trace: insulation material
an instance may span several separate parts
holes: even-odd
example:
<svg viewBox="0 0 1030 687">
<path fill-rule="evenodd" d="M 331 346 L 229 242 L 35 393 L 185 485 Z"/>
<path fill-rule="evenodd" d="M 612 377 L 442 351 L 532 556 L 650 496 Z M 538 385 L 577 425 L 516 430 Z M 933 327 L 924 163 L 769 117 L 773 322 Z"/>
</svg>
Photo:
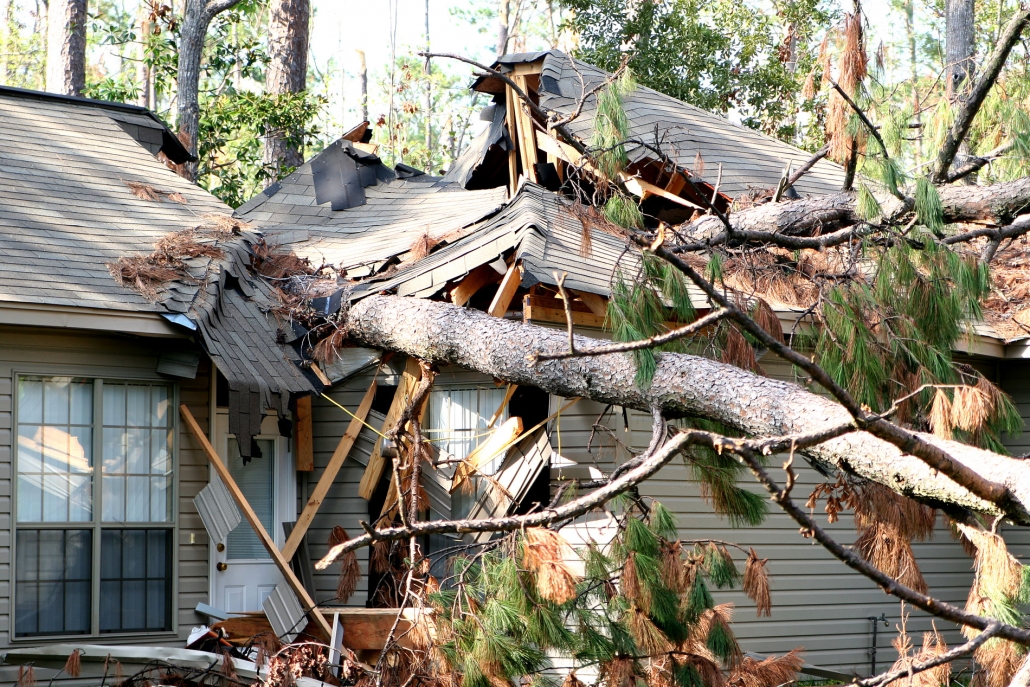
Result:
<svg viewBox="0 0 1030 687">
<path fill-rule="evenodd" d="M 218 477 L 213 477 L 209 484 L 193 499 L 195 505 L 210 539 L 216 543 L 224 543 L 227 537 L 242 521 L 242 517 L 226 486 Z"/>
<path fill-rule="evenodd" d="M 262 608 L 276 635 L 285 643 L 292 643 L 307 624 L 305 611 L 288 585 L 284 582 L 280 582 L 264 601 Z"/>
</svg>

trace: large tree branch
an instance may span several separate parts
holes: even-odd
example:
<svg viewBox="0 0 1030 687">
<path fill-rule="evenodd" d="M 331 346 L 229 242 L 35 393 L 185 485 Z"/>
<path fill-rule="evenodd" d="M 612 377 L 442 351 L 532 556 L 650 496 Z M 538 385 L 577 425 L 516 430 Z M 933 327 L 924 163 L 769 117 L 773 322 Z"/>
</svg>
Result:
<svg viewBox="0 0 1030 687">
<path fill-rule="evenodd" d="M 533 353 L 558 353 L 568 350 L 564 332 L 491 317 L 484 313 L 434 301 L 376 294 L 351 305 L 346 326 L 352 342 L 405 353 L 440 364 L 456 364 L 511 383 L 534 386 L 563 397 L 583 397 L 649 412 L 656 407 L 673 416 L 697 416 L 717 421 L 755 438 L 807 434 L 856 423 L 850 412 L 838 403 L 789 382 L 762 377 L 736 367 L 702 357 L 661 352 L 652 384 L 644 390 L 635 383 L 636 370 L 630 355 L 616 354 L 532 363 Z M 888 486 L 898 492 L 960 513 L 966 509 L 994 515 L 1003 514 L 1022 524 L 1030 524 L 1030 466 L 1021 461 L 922 433 L 912 433 L 921 442 L 936 448 L 986 482 L 997 484 L 1011 493 L 1012 501 L 1003 507 L 981 497 L 897 446 L 867 432 L 854 432 L 806 449 L 804 453 L 822 464 L 843 469 Z M 599 341 L 577 336 L 576 347 L 582 351 L 603 344 Z"/>
<path fill-rule="evenodd" d="M 941 183 L 947 180 L 949 170 L 962 143 L 968 134 L 974 120 L 987 95 L 995 83 L 1013 47 L 1019 40 L 1030 19 L 1030 6 L 1022 3 L 1013 16 L 986 62 L 979 78 L 962 104 L 957 113 L 933 168 L 930 177 L 935 183 Z"/>
<path fill-rule="evenodd" d="M 652 476 L 672 459 L 696 434 L 688 432 L 678 435 L 655 451 L 636 467 L 598 489 L 563 505 L 525 515 L 475 520 L 443 520 L 418 522 L 402 527 L 372 530 L 363 522 L 367 533 L 331 548 L 324 557 L 315 564 L 316 570 L 324 570 L 343 554 L 371 544 L 376 541 L 391 541 L 434 534 L 480 532 L 508 532 L 526 528 L 546 526 L 553 523 L 578 517 L 600 506 Z"/>
<path fill-rule="evenodd" d="M 727 235 L 722 221 L 706 215 L 677 229 L 685 244 L 673 248 L 675 252 L 695 251 L 718 245 L 749 243 L 767 243 L 792 249 L 803 248 L 824 248 L 843 244 L 863 234 L 877 230 L 875 225 L 868 224 L 857 212 L 855 193 L 843 193 L 811 197 L 789 202 L 763 204 L 731 215 L 732 235 Z M 1002 226 L 1012 223 L 1015 218 L 1030 211 L 1030 177 L 987 186 L 947 186 L 939 189 L 945 223 L 984 222 Z M 912 204 L 887 197 L 882 204 L 886 217 L 899 217 L 912 208 Z"/>
</svg>

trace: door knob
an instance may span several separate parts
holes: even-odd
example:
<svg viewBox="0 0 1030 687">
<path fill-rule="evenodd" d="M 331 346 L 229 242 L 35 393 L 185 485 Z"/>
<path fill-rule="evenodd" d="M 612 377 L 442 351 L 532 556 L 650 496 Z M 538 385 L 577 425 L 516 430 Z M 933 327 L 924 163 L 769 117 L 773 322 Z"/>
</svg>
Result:
<svg viewBox="0 0 1030 687">
<path fill-rule="evenodd" d="M 216 565 L 216 569 L 220 572 L 222 572 L 226 571 L 228 566 L 225 562 L 218 562 Z"/>
</svg>

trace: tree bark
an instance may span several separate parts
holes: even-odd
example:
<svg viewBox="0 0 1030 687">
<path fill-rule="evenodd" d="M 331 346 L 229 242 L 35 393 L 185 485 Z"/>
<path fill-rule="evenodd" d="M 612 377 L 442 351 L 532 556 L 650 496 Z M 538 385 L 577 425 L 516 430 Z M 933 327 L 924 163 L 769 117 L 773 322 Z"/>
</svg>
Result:
<svg viewBox="0 0 1030 687">
<path fill-rule="evenodd" d="M 276 96 L 303 92 L 306 88 L 310 14 L 310 0 L 273 0 L 269 24 L 269 50 L 270 60 L 265 84 L 266 93 Z M 270 130 L 266 135 L 264 154 L 264 165 L 271 167 L 276 177 L 288 168 L 295 168 L 303 164 L 303 154 L 300 139 L 302 132 L 294 131 Z"/>
<path fill-rule="evenodd" d="M 45 89 L 50 92 L 74 96 L 80 96 L 85 87 L 85 69 L 87 0 L 50 0 L 48 8 L 46 70 L 45 74 Z"/>
<path fill-rule="evenodd" d="M 146 4 L 141 4 L 138 15 L 139 46 L 137 68 L 137 80 L 140 86 L 139 96 L 137 101 L 140 106 L 150 109 L 153 105 L 152 96 L 152 70 L 147 61 L 147 44 L 153 31 L 153 24 L 150 7 Z"/>
<path fill-rule="evenodd" d="M 484 313 L 424 299 L 377 295 L 360 300 L 349 309 L 346 326 L 350 339 L 355 343 L 404 353 L 438 364 L 456 364 L 510 383 L 533 386 L 564 397 L 582 397 L 646 411 L 656 407 L 673 416 L 695 416 L 717 421 L 748 436 L 767 437 L 810 433 L 852 422 L 849 413 L 837 403 L 792 383 L 762 377 L 736 367 L 697 356 L 661 353 L 652 385 L 644 390 L 635 385 L 635 368 L 628 354 L 619 354 L 531 363 L 533 353 L 558 353 L 569 349 L 565 333 L 491 317 Z M 864 432 L 857 431 L 803 451 L 812 459 L 880 483 L 898 492 L 956 513 L 971 511 L 999 515 L 998 507 L 980 498 L 889 443 Z M 1022 524 L 1030 524 L 1030 466 L 1018 460 L 921 433 L 920 438 L 936 446 L 985 479 L 1009 488 L 1014 506 L 1009 516 Z M 576 337 L 576 348 L 587 349 L 605 343 L 584 337 Z"/>
<path fill-rule="evenodd" d="M 946 85 L 948 98 L 952 100 L 963 92 L 965 84 L 971 81 L 975 68 L 975 0 L 946 0 Z"/>
<path fill-rule="evenodd" d="M 362 121 L 369 121 L 368 108 L 368 85 L 367 68 L 365 54 L 364 50 L 357 50 L 359 65 L 360 98 Z"/>
<path fill-rule="evenodd" d="M 511 0 L 499 0 L 498 5 L 498 32 L 497 53 L 498 57 L 506 55 L 509 38 L 510 4 Z"/>
<path fill-rule="evenodd" d="M 861 221 L 856 210 L 856 194 L 843 192 L 831 195 L 810 197 L 789 202 L 769 203 L 731 214 L 729 218 L 736 240 L 761 240 L 760 234 L 773 234 L 783 237 L 821 236 L 840 228 L 855 225 Z M 954 223 L 980 221 L 1003 225 L 1009 224 L 1021 213 L 1026 213 L 1030 204 L 1030 177 L 986 186 L 946 186 L 938 188 L 943 207 L 944 223 Z M 719 218 L 707 215 L 677 230 L 688 241 L 721 241 L 725 239 L 725 227 Z M 906 207 L 901 201 L 890 196 L 881 200 L 881 205 L 888 216 Z"/>
<path fill-rule="evenodd" d="M 238 4 L 241 0 L 185 0 L 185 9 L 180 28 L 180 33 L 177 78 L 177 123 L 180 135 L 190 153 L 196 155 L 198 150 L 200 70 L 205 40 L 210 23 L 214 17 Z M 198 164 L 194 162 L 188 162 L 182 165 L 182 175 L 192 181 L 196 180 Z"/>
<path fill-rule="evenodd" d="M 0 34 L 0 85 L 6 85 L 8 80 L 9 68 L 9 54 L 11 47 L 11 25 L 13 4 L 13 0 L 0 0 Z"/>
</svg>

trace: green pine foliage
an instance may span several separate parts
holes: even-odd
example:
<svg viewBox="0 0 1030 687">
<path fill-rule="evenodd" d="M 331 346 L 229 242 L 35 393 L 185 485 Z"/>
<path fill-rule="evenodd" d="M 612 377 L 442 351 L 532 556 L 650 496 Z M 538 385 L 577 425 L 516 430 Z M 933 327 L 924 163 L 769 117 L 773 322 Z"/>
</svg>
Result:
<svg viewBox="0 0 1030 687">
<path fill-rule="evenodd" d="M 919 177 L 916 181 L 916 186 L 914 199 L 917 218 L 919 223 L 929 229 L 936 235 L 942 235 L 944 226 L 943 219 L 943 208 L 939 194 L 935 186 L 926 177 Z"/>
<path fill-rule="evenodd" d="M 860 184 L 856 205 L 856 208 L 859 216 L 868 221 L 871 221 L 883 214 L 882 208 L 876 198 L 865 184 Z"/>
<path fill-rule="evenodd" d="M 594 130 L 590 142 L 594 161 L 599 170 L 609 179 L 615 180 L 629 163 L 625 142 L 629 137 L 628 119 L 623 106 L 625 100 L 637 87 L 631 71 L 626 70 L 621 77 L 601 90 L 597 97 L 597 107 L 594 122 Z"/>
<path fill-rule="evenodd" d="M 541 596 L 535 573 L 523 566 L 524 541 L 520 532 L 509 535 L 490 551 L 456 558 L 445 588 L 428 596 L 428 601 L 435 610 L 440 654 L 459 677 L 462 687 L 485 687 L 503 682 L 514 684 L 549 669 L 548 654 L 567 654 L 583 665 L 603 665 L 614 660 L 646 661 L 649 651 L 655 651 L 655 635 L 640 636 L 642 622 L 658 635 L 659 646 L 681 652 L 690 642 L 699 641 L 726 664 L 740 654 L 735 637 L 716 607 L 710 588 L 727 589 L 740 581 L 740 575 L 726 550 L 710 542 L 682 548 L 672 513 L 655 501 L 646 509 L 638 502 L 617 514 L 621 530 L 609 546 L 591 545 L 578 552 L 584 562 L 575 597 L 559 605 Z M 680 687 L 703 687 L 703 681 L 695 665 L 677 664 L 672 672 Z M 631 567 L 635 571 L 632 585 L 624 578 Z"/>
</svg>

